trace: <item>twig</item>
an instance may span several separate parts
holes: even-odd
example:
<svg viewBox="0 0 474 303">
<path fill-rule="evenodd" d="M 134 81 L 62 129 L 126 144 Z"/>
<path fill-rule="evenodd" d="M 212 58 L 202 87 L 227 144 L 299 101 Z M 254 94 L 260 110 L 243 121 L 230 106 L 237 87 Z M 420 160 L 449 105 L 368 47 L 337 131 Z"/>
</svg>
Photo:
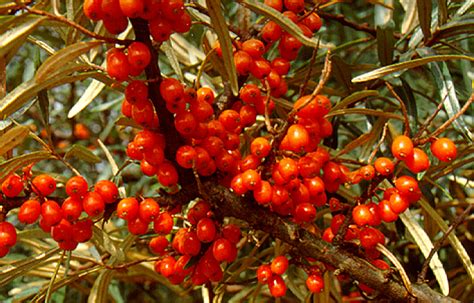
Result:
<svg viewBox="0 0 474 303">
<path fill-rule="evenodd" d="M 370 155 L 368 160 L 367 163 L 370 164 L 372 163 L 372 161 L 381 145 L 385 139 L 386 133 L 387 133 L 388 123 L 385 123 L 383 128 L 382 135 L 379 141 Z"/>
<path fill-rule="evenodd" d="M 25 6 L 21 7 L 31 14 L 39 15 L 48 17 L 49 19 L 63 23 L 75 28 L 84 34 L 96 39 L 104 41 L 108 43 L 115 44 L 127 45 L 134 41 L 126 39 L 125 40 L 99 35 L 72 21 L 60 15 L 56 15 L 45 11 L 39 10 Z"/>
<path fill-rule="evenodd" d="M 329 78 L 330 75 L 332 70 L 332 67 L 330 57 L 331 53 L 328 49 L 326 56 L 324 65 L 320 79 L 317 86 L 313 91 L 310 98 L 298 108 L 294 108 L 288 115 L 288 121 L 292 122 L 292 121 L 297 113 L 304 108 L 309 105 L 320 92 Z"/>
<path fill-rule="evenodd" d="M 404 133 L 405 135 L 409 135 L 410 133 L 410 125 L 407 110 L 405 105 L 403 101 L 400 97 L 395 91 L 393 87 L 389 82 L 385 82 L 385 84 L 391 93 L 400 104 L 400 106 L 402 113 L 404 117 L 405 129 Z"/>
<path fill-rule="evenodd" d="M 442 102 L 439 103 L 436 109 L 425 121 L 421 126 L 418 131 L 415 135 L 414 137 L 415 139 L 420 137 L 430 124 L 435 118 L 442 108 L 444 103 L 444 100 L 449 96 L 447 95 L 446 95 Z"/>
<path fill-rule="evenodd" d="M 425 260 L 422 266 L 422 268 L 417 278 L 417 283 L 424 283 L 426 275 L 428 270 L 429 264 L 431 260 L 437 251 L 441 248 L 443 244 L 446 240 L 450 233 L 454 231 L 460 223 L 462 223 L 464 219 L 472 209 L 472 204 L 470 204 L 455 220 L 452 225 L 448 228 L 444 234 L 439 240 L 435 242 L 434 246 Z"/>
<path fill-rule="evenodd" d="M 54 282 L 61 266 L 62 261 L 65 255 L 65 250 L 63 250 L 60 258 L 58 261 L 57 265 L 54 272 L 49 284 L 48 287 L 45 298 L 45 302 L 48 303 L 50 302 L 51 292 Z"/>
<path fill-rule="evenodd" d="M 470 105 L 474 100 L 474 93 L 473 93 L 460 110 L 460 111 L 453 116 L 444 123 L 437 129 L 432 133 L 425 138 L 420 139 L 416 142 L 415 143 L 419 145 L 422 145 L 426 143 L 432 139 L 430 138 L 436 137 L 440 134 L 448 127 L 468 109 Z"/>
<path fill-rule="evenodd" d="M 378 243 L 376 247 L 377 250 L 390 260 L 395 267 L 398 271 L 402 280 L 403 283 L 407 291 L 411 296 L 416 298 L 416 296 L 413 292 L 412 284 L 411 283 L 408 276 L 403 267 L 395 256 L 384 246 L 379 243 Z"/>
<path fill-rule="evenodd" d="M 318 11 L 318 15 L 324 19 L 328 20 L 332 20 L 337 22 L 343 25 L 354 29 L 355 30 L 365 32 L 375 37 L 377 36 L 377 31 L 366 23 L 359 23 L 353 22 L 345 18 L 345 16 L 341 14 L 332 14 L 322 11 Z M 398 39 L 402 38 L 402 34 L 398 33 L 393 33 L 393 36 Z"/>
<path fill-rule="evenodd" d="M 309 81 L 310 75 L 311 77 L 312 68 L 316 59 L 318 50 L 319 50 L 320 38 L 321 37 L 318 38 L 317 47 L 313 49 L 312 57 L 311 58 L 309 62 L 308 69 L 307 73 L 303 82 L 300 88 L 299 95 L 298 99 L 299 98 L 303 95 Z"/>
<path fill-rule="evenodd" d="M 269 105 L 271 98 L 271 89 L 267 79 L 266 81 L 265 79 L 265 83 L 267 94 L 267 95 L 265 99 L 264 108 L 264 115 L 265 125 L 267 129 L 267 131 L 271 134 L 275 134 L 275 130 L 272 125 L 269 118 Z"/>
</svg>

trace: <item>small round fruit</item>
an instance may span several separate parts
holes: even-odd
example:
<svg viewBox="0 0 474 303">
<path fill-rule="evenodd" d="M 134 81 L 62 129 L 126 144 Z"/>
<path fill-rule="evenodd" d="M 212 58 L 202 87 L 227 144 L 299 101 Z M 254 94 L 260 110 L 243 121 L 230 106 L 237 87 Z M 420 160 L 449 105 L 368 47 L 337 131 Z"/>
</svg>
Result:
<svg viewBox="0 0 474 303">
<path fill-rule="evenodd" d="M 282 256 L 278 256 L 272 261 L 271 266 L 271 271 L 275 274 L 280 275 L 284 274 L 287 269 L 289 265 L 289 262 L 286 256 L 280 255 Z"/>
<path fill-rule="evenodd" d="M 313 293 L 319 293 L 323 290 L 324 286 L 324 282 L 323 278 L 319 275 L 310 275 L 306 280 L 306 285 L 310 292 Z"/>
<path fill-rule="evenodd" d="M 400 136 L 395 137 L 392 143 L 391 149 L 392 153 L 396 158 L 400 160 L 404 160 L 410 156 L 413 152 L 414 146 L 412 141 L 409 137 L 404 135 L 400 135 Z"/>
<path fill-rule="evenodd" d="M 456 146 L 450 139 L 446 138 L 440 138 L 432 143 L 430 147 L 432 154 L 441 161 L 444 162 L 449 162 L 455 159 L 457 155 L 457 150 Z"/>
<path fill-rule="evenodd" d="M 83 196 L 87 193 L 88 189 L 88 185 L 86 180 L 81 176 L 74 176 L 67 181 L 65 188 L 67 194 L 72 197 L 76 197 L 79 198 Z"/>
</svg>

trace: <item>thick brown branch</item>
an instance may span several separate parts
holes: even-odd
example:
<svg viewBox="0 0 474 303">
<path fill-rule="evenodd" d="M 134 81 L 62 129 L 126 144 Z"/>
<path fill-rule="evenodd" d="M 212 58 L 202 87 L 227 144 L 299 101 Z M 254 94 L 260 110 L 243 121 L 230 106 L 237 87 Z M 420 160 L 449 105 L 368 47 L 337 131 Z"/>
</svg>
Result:
<svg viewBox="0 0 474 303">
<path fill-rule="evenodd" d="M 363 259 L 356 256 L 343 248 L 334 246 L 316 237 L 311 233 L 295 224 L 288 222 L 265 208 L 254 205 L 252 201 L 238 197 L 225 188 L 208 181 L 203 184 L 209 195 L 210 201 L 216 208 L 216 212 L 223 216 L 231 216 L 248 222 L 251 227 L 264 231 L 294 247 L 297 252 L 303 257 L 311 257 L 333 266 L 350 275 L 353 279 L 358 280 L 377 290 L 384 296 L 395 302 L 408 302 L 409 294 L 401 282 L 386 278 L 385 274 Z M 413 284 L 413 291 L 419 302 L 459 302 L 451 298 L 442 296 L 424 284 Z"/>
</svg>

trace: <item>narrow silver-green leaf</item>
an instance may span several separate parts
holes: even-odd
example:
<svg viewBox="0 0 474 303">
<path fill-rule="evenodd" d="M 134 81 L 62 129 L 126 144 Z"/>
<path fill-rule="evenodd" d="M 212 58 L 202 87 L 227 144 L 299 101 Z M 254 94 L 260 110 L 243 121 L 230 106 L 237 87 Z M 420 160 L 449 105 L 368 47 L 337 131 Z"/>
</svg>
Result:
<svg viewBox="0 0 474 303">
<path fill-rule="evenodd" d="M 105 87 L 105 83 L 99 81 L 94 79 L 89 85 L 85 91 L 78 100 L 69 111 L 68 114 L 68 119 L 72 118 L 82 111 L 88 105 L 100 94 Z"/>
<path fill-rule="evenodd" d="M 430 70 L 434 77 L 436 83 L 439 90 L 440 97 L 443 102 L 444 107 L 449 117 L 455 116 L 460 110 L 461 106 L 456 94 L 456 89 L 449 70 L 447 64 L 444 62 L 433 62 L 428 65 Z M 474 136 L 470 130 L 470 128 L 465 120 L 464 116 L 460 116 L 453 122 L 453 126 L 464 135 L 464 136 L 472 141 L 474 140 Z M 428 49 L 419 49 L 418 52 L 421 56 L 426 56 L 432 50 Z"/>
<path fill-rule="evenodd" d="M 10 129 L 5 133 L 0 136 L 0 156 L 22 143 L 24 139 L 28 136 L 29 132 L 28 128 L 24 126 L 14 126 L 14 127 Z"/>
<path fill-rule="evenodd" d="M 379 68 L 370 72 L 360 75 L 352 79 L 352 83 L 365 82 L 371 80 L 380 78 L 389 74 L 407 69 L 413 68 L 430 63 L 431 62 L 436 62 L 452 60 L 465 60 L 474 61 L 474 57 L 467 56 L 461 55 L 440 55 L 438 56 L 432 56 L 416 59 L 410 61 L 402 62 Z"/>
<path fill-rule="evenodd" d="M 183 74 L 179 65 L 179 62 L 174 49 L 172 45 L 171 39 L 170 41 L 166 41 L 161 44 L 161 48 L 164 52 L 169 61 L 172 68 L 175 73 L 178 77 L 180 81 L 185 82 Z"/>
<path fill-rule="evenodd" d="M 35 151 L 37 152 L 32 152 L 28 154 L 24 154 L 10 159 L 0 164 L 0 182 L 4 180 L 10 173 L 20 168 L 20 167 L 24 167 L 32 163 L 35 163 L 42 160 L 55 158 L 50 152 L 46 151 Z"/>
<path fill-rule="evenodd" d="M 89 163 L 97 163 L 101 162 L 101 159 L 90 150 L 82 145 L 78 144 L 74 144 L 66 153 L 64 157 L 66 159 L 73 157 L 83 160 Z"/>
<path fill-rule="evenodd" d="M 463 265 L 471 280 L 471 283 L 474 284 L 474 266 L 472 262 L 471 258 L 459 239 L 456 234 L 452 232 L 448 236 L 447 238 L 451 246 L 452 246 L 459 257 Z M 423 197 L 419 202 L 420 206 L 425 210 L 436 223 L 441 230 L 446 233 L 449 227 L 441 217 L 431 205 Z"/>
<path fill-rule="evenodd" d="M 222 51 L 222 56 L 230 85 L 233 95 L 237 96 L 239 91 L 237 75 L 233 57 L 232 41 L 229 33 L 230 33 L 221 8 L 221 1 L 217 0 L 206 0 L 208 11 L 212 26 L 218 37 Z"/>
<path fill-rule="evenodd" d="M 87 52 L 91 49 L 100 45 L 104 43 L 101 41 L 89 41 L 87 42 L 79 42 L 68 46 L 58 51 L 47 59 L 44 62 L 38 69 L 36 73 L 35 78 L 37 82 L 41 82 L 45 80 L 49 77 L 52 72 L 57 70 L 64 66 L 66 62 L 70 62 L 74 60 L 79 56 Z"/>
<path fill-rule="evenodd" d="M 399 216 L 408 231 L 417 245 L 420 249 L 425 258 L 429 255 L 431 251 L 434 247 L 429 237 L 423 229 L 417 222 L 415 218 L 408 208 L 404 213 L 400 214 Z M 439 285 L 441 290 L 444 295 L 449 295 L 449 283 L 447 275 L 442 263 L 439 258 L 438 253 L 435 253 L 430 262 L 429 265 L 433 272 Z"/>
<path fill-rule="evenodd" d="M 34 255 L 28 258 L 13 262 L 7 265 L 0 267 L 0 285 L 5 285 L 14 279 L 20 276 L 25 272 L 29 271 L 47 262 L 48 259 L 57 253 L 61 249 L 57 248 L 52 249 L 37 255 Z"/>
<path fill-rule="evenodd" d="M 430 38 L 431 36 L 431 22 L 432 4 L 431 0 L 416 0 L 417 4 L 418 12 L 418 16 L 420 24 L 424 37 L 425 44 Z"/>
<path fill-rule="evenodd" d="M 306 37 L 298 26 L 288 18 L 278 11 L 264 4 L 264 3 L 253 0 L 242 0 L 241 3 L 256 13 L 263 16 L 267 17 L 276 23 L 280 26 L 287 32 L 293 36 L 305 45 L 310 47 L 317 48 L 318 44 L 317 40 Z"/>
</svg>

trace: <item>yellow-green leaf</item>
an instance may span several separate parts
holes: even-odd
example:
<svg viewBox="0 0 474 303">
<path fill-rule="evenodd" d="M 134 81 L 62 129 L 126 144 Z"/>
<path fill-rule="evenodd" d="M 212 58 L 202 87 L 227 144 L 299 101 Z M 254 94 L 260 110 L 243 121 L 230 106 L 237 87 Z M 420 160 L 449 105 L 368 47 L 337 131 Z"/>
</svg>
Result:
<svg viewBox="0 0 474 303">
<path fill-rule="evenodd" d="M 100 45 L 104 43 L 101 41 L 89 41 L 87 42 L 79 42 L 68 46 L 58 51 L 47 59 L 44 62 L 38 69 L 35 76 L 36 81 L 40 82 L 44 81 L 51 76 L 51 74 L 57 70 L 61 69 L 67 62 L 71 62 L 79 56 L 85 53 L 91 49 Z"/>
<path fill-rule="evenodd" d="M 78 144 L 74 144 L 66 153 L 64 157 L 66 159 L 72 157 L 83 160 L 90 163 L 97 163 L 101 162 L 101 159 L 90 150 L 82 145 Z"/>
<path fill-rule="evenodd" d="M 392 119 L 404 120 L 404 118 L 400 115 L 380 110 L 369 109 L 363 108 L 349 108 L 347 109 L 342 109 L 334 111 L 331 111 L 328 115 L 327 113 L 326 117 L 329 117 L 341 115 L 357 114 L 364 115 L 379 116 L 387 118 Z"/>
<path fill-rule="evenodd" d="M 267 17 L 276 23 L 280 26 L 287 32 L 293 36 L 305 45 L 310 47 L 317 48 L 318 44 L 317 40 L 306 37 L 301 30 L 295 23 L 278 11 L 268 6 L 263 3 L 252 0 L 244 0 L 240 2 L 248 8 L 258 14 Z"/>
<path fill-rule="evenodd" d="M 425 258 L 429 255 L 434 246 L 429 237 L 423 229 L 417 222 L 415 218 L 408 208 L 404 213 L 400 214 L 399 216 L 405 226 L 407 230 L 413 238 L 415 242 L 420 249 Z M 447 275 L 437 253 L 435 253 L 430 261 L 429 265 L 433 272 L 440 286 L 441 290 L 444 295 L 449 295 L 449 284 Z"/>
<path fill-rule="evenodd" d="M 358 76 L 352 79 L 353 83 L 363 82 L 380 78 L 389 74 L 400 71 L 417 67 L 431 62 L 435 62 L 453 60 L 465 60 L 474 61 L 474 57 L 472 57 L 461 55 L 440 55 L 438 56 L 433 56 L 416 59 L 409 61 L 394 64 L 380 68 L 364 74 Z"/>
<path fill-rule="evenodd" d="M 237 74 L 234 62 L 233 55 L 232 43 L 231 38 L 229 34 L 230 33 L 221 8 L 221 0 L 206 0 L 208 11 L 212 26 L 218 37 L 219 42 L 222 50 L 222 56 L 224 63 L 225 68 L 232 92 L 236 97 L 239 91 L 238 84 Z"/>
<path fill-rule="evenodd" d="M 24 154 L 10 159 L 0 164 L 0 182 L 4 180 L 10 173 L 15 171 L 21 167 L 27 166 L 32 163 L 35 163 L 42 160 L 55 158 L 50 152 L 46 151 L 37 151 L 28 154 Z"/>
<path fill-rule="evenodd" d="M 13 128 L 9 130 L 4 134 L 0 136 L 0 156 L 22 143 L 24 139 L 28 136 L 29 132 L 28 128 L 24 126 L 14 126 Z"/>
</svg>

